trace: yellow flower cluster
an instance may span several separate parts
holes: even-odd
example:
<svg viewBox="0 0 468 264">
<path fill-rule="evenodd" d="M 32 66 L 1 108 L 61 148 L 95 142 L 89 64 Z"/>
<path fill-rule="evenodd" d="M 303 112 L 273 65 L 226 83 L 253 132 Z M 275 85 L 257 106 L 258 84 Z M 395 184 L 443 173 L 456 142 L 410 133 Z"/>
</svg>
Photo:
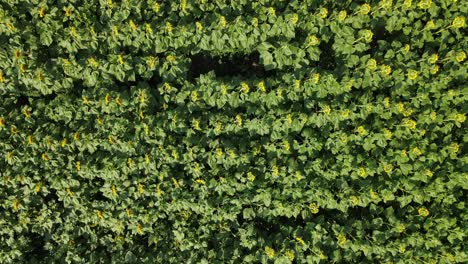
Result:
<svg viewBox="0 0 468 264">
<path fill-rule="evenodd" d="M 268 11 L 268 14 L 272 16 L 276 16 L 276 12 L 275 8 L 271 7 L 269 7 L 267 13 Z"/>
<path fill-rule="evenodd" d="M 357 129 L 358 134 L 361 136 L 363 136 L 367 134 L 367 133 L 366 129 L 362 126 L 359 126 Z"/>
<path fill-rule="evenodd" d="M 170 22 L 166 22 L 165 28 L 168 33 L 171 33 L 173 29 L 172 24 Z"/>
<path fill-rule="evenodd" d="M 393 136 L 393 133 L 389 130 L 385 128 L 383 131 L 384 133 L 384 135 L 387 140 L 391 140 Z"/>
<path fill-rule="evenodd" d="M 404 126 L 405 126 L 411 129 L 412 130 L 414 130 L 416 128 L 417 122 L 413 120 L 409 119 L 406 119 L 404 122 Z"/>
<path fill-rule="evenodd" d="M 396 226 L 397 229 L 399 233 L 401 233 L 405 231 L 406 230 L 406 226 L 404 224 L 400 224 Z"/>
<path fill-rule="evenodd" d="M 299 89 L 301 86 L 301 80 L 295 80 L 294 85 L 296 89 Z"/>
<path fill-rule="evenodd" d="M 240 115 L 236 115 L 235 119 L 236 117 L 236 123 L 240 126 L 242 126 L 243 121 L 241 116 Z"/>
<path fill-rule="evenodd" d="M 341 112 L 341 116 L 342 118 L 346 118 L 349 117 L 350 113 L 350 110 L 348 109 L 343 110 Z"/>
<path fill-rule="evenodd" d="M 123 56 L 119 54 L 117 60 L 117 62 L 121 65 L 125 64 L 124 63 Z"/>
<path fill-rule="evenodd" d="M 384 171 L 388 174 L 390 174 L 393 170 L 393 165 L 391 164 L 385 164 L 383 167 Z"/>
<path fill-rule="evenodd" d="M 415 147 L 412 149 L 412 153 L 417 156 L 419 156 L 423 154 L 421 150 L 417 147 Z"/>
<path fill-rule="evenodd" d="M 286 250 L 285 255 L 290 261 L 293 261 L 295 257 L 294 253 L 291 251 L 290 250 Z"/>
<path fill-rule="evenodd" d="M 219 159 L 220 158 L 223 156 L 223 150 L 221 148 L 217 148 L 216 151 L 216 155 Z"/>
<path fill-rule="evenodd" d="M 308 37 L 306 41 L 309 47 L 310 46 L 315 46 L 319 45 L 320 41 L 321 40 L 314 35 L 312 35 Z"/>
<path fill-rule="evenodd" d="M 427 217 L 429 214 L 429 210 L 424 207 L 422 207 L 418 209 L 418 214 L 423 217 Z"/>
<path fill-rule="evenodd" d="M 312 77 L 313 82 L 316 84 L 319 82 L 320 78 L 320 73 L 315 73 Z"/>
<path fill-rule="evenodd" d="M 409 44 L 405 44 L 404 48 L 403 46 L 403 51 L 405 54 L 409 52 L 411 47 L 410 46 Z"/>
<path fill-rule="evenodd" d="M 207 183 L 202 179 L 197 179 L 196 182 L 200 184 L 204 185 Z"/>
<path fill-rule="evenodd" d="M 20 201 L 18 199 L 14 199 L 16 200 L 13 202 L 13 208 L 14 210 L 18 210 L 18 209 L 20 205 Z"/>
<path fill-rule="evenodd" d="M 67 143 L 67 139 L 65 137 L 61 142 L 61 147 L 65 147 Z"/>
<path fill-rule="evenodd" d="M 347 241 L 346 235 L 344 234 L 339 234 L 337 237 L 338 245 L 342 247 L 344 246 Z"/>
<path fill-rule="evenodd" d="M 151 69 L 154 69 L 156 65 L 156 61 L 157 62 L 155 57 L 151 56 L 149 56 L 148 58 L 147 56 L 146 62 L 147 66 Z"/>
<path fill-rule="evenodd" d="M 463 51 L 461 51 L 457 53 L 455 58 L 457 58 L 455 59 L 459 62 L 463 62 L 466 58 L 466 53 Z"/>
<path fill-rule="evenodd" d="M 432 177 L 433 176 L 433 172 L 431 170 L 427 169 L 424 171 L 424 175 L 429 176 L 427 177 Z"/>
<path fill-rule="evenodd" d="M 430 30 L 431 30 L 436 28 L 436 24 L 435 23 L 433 20 L 429 20 L 426 25 L 426 28 Z"/>
<path fill-rule="evenodd" d="M 219 87 L 221 87 L 221 91 L 223 95 L 227 94 L 227 86 L 224 84 L 223 84 Z"/>
<path fill-rule="evenodd" d="M 201 23 L 199 22 L 197 22 L 195 23 L 197 31 L 199 31 L 203 30 L 203 27 Z"/>
<path fill-rule="evenodd" d="M 363 4 L 360 8 L 360 13 L 364 15 L 367 15 L 371 10 L 371 6 L 367 3 Z"/>
<path fill-rule="evenodd" d="M 326 8 L 321 8 L 319 14 L 321 18 L 326 18 L 328 15 L 328 9 Z"/>
<path fill-rule="evenodd" d="M 42 186 L 42 182 L 40 182 L 36 185 L 35 190 L 35 192 L 38 193 L 40 192 Z"/>
<path fill-rule="evenodd" d="M 390 75 L 392 71 L 392 68 L 388 65 L 382 65 L 381 68 L 381 72 L 386 76 Z"/>
<path fill-rule="evenodd" d="M 242 82 L 241 85 L 241 91 L 246 94 L 249 93 L 250 89 L 249 85 L 245 82 Z"/>
<path fill-rule="evenodd" d="M 361 177 L 365 178 L 368 174 L 366 168 L 362 167 L 361 166 L 358 170 L 357 174 Z"/>
<path fill-rule="evenodd" d="M 362 35 L 365 41 L 369 43 L 370 42 L 372 41 L 373 36 L 373 32 L 370 30 L 363 30 L 362 33 Z"/>
<path fill-rule="evenodd" d="M 283 91 L 281 88 L 277 90 L 277 97 L 282 98 L 283 98 Z"/>
<path fill-rule="evenodd" d="M 388 8 L 392 7 L 393 3 L 393 0 L 381 0 L 380 5 L 383 8 Z"/>
<path fill-rule="evenodd" d="M 215 129 L 215 130 L 218 134 L 221 130 L 222 128 L 222 123 L 218 121 L 216 124 Z"/>
<path fill-rule="evenodd" d="M 302 245 L 300 246 L 305 246 L 305 241 L 300 237 L 295 237 L 295 240 L 300 244 Z"/>
<path fill-rule="evenodd" d="M 283 143 L 283 147 L 285 151 L 289 152 L 290 150 L 290 143 L 286 140 L 284 140 Z"/>
<path fill-rule="evenodd" d="M 309 206 L 309 208 L 312 214 L 317 214 L 319 212 L 319 208 L 321 208 L 315 203 L 310 203 Z"/>
<path fill-rule="evenodd" d="M 331 109 L 329 105 L 325 105 L 322 110 L 326 115 L 329 115 L 331 113 Z"/>
<path fill-rule="evenodd" d="M 20 50 L 16 50 L 14 54 L 16 59 L 20 59 L 22 55 L 22 54 Z"/>
<path fill-rule="evenodd" d="M 452 27 L 459 28 L 461 28 L 465 26 L 465 18 L 463 17 L 458 17 L 454 18 L 454 19 L 452 23 Z"/>
<path fill-rule="evenodd" d="M 145 24 L 145 29 L 146 33 L 150 34 L 150 36 L 153 32 L 151 25 L 148 23 Z"/>
<path fill-rule="evenodd" d="M 403 6 L 408 9 L 411 8 L 412 4 L 412 0 L 404 0 Z"/>
<path fill-rule="evenodd" d="M 278 176 L 279 174 L 279 170 L 278 166 L 274 165 L 272 167 L 272 172 L 273 176 Z"/>
<path fill-rule="evenodd" d="M 342 12 L 341 10 L 338 14 L 338 20 L 342 22 L 343 21 L 345 20 L 347 16 L 347 13 L 344 9 Z"/>
<path fill-rule="evenodd" d="M 415 70 L 411 69 L 407 72 L 407 76 L 409 80 L 414 80 L 418 77 L 419 73 Z"/>
<path fill-rule="evenodd" d="M 200 120 L 194 119 L 192 121 L 192 126 L 194 130 L 198 130 L 199 131 L 201 130 L 199 121 Z"/>
<path fill-rule="evenodd" d="M 132 167 L 134 163 L 133 159 L 132 158 L 128 158 L 127 161 L 127 163 L 128 167 Z"/>
<path fill-rule="evenodd" d="M 113 185 L 111 189 L 113 195 L 116 196 L 117 196 L 118 192 L 117 194 L 117 189 L 115 185 Z"/>
<path fill-rule="evenodd" d="M 258 89 L 263 92 L 266 92 L 266 87 L 264 81 L 260 81 L 257 85 Z"/>
<path fill-rule="evenodd" d="M 181 0 L 180 7 L 181 5 L 181 10 L 184 11 L 186 10 L 187 4 L 187 0 Z"/>
<path fill-rule="evenodd" d="M 459 144 L 455 143 L 452 143 L 450 146 L 451 152 L 454 154 L 458 153 L 459 149 Z"/>
<path fill-rule="evenodd" d="M 178 159 L 179 156 L 176 150 L 172 150 L 172 153 L 171 154 L 174 159 Z"/>
<path fill-rule="evenodd" d="M 269 258 L 273 258 L 275 255 L 275 250 L 270 247 L 266 246 L 265 248 L 265 252 L 266 254 Z"/>
<path fill-rule="evenodd" d="M 256 177 L 255 176 L 252 172 L 248 172 L 247 175 L 247 179 L 252 182 L 254 181 Z"/>
<path fill-rule="evenodd" d="M 220 16 L 219 21 L 219 25 L 223 28 L 225 28 L 227 26 L 227 22 L 225 17 L 224 16 Z"/>
<path fill-rule="evenodd" d="M 37 73 L 37 78 L 40 82 L 41 81 L 43 80 L 43 76 L 42 71 L 39 70 Z"/>
<path fill-rule="evenodd" d="M 422 0 L 418 3 L 418 7 L 421 9 L 426 9 L 430 8 L 432 4 L 432 0 Z"/>
<path fill-rule="evenodd" d="M 376 68 L 377 67 L 377 63 L 375 59 L 369 59 L 367 62 L 367 67 L 372 70 Z"/>
<path fill-rule="evenodd" d="M 409 108 L 407 109 L 403 112 L 403 116 L 406 117 L 410 116 L 413 112 L 413 109 Z"/>
<path fill-rule="evenodd" d="M 47 153 L 43 153 L 42 155 L 42 159 L 45 161 L 51 160 L 50 159 Z"/>
<path fill-rule="evenodd" d="M 137 29 L 137 27 L 133 20 L 129 20 L 129 25 L 132 31 L 136 31 Z"/>
<path fill-rule="evenodd" d="M 295 25 L 298 22 L 299 18 L 298 14 L 293 14 L 290 19 L 291 24 Z"/>
<path fill-rule="evenodd" d="M 39 17 L 42 18 L 45 16 L 45 10 L 42 6 L 39 10 Z"/>
<path fill-rule="evenodd" d="M 251 20 L 251 24 L 255 27 L 258 27 L 258 18 L 256 18 L 255 17 Z"/>
<path fill-rule="evenodd" d="M 196 91 L 192 91 L 191 94 L 191 100 L 192 102 L 196 102 L 198 99 L 198 92 Z"/>
<path fill-rule="evenodd" d="M 406 252 L 406 246 L 404 245 L 400 245 L 399 250 L 399 252 L 403 254 L 404 253 Z"/>
<path fill-rule="evenodd" d="M 66 16 L 69 17 L 70 17 L 72 12 L 71 8 L 68 7 L 64 9 L 65 13 Z"/>
<path fill-rule="evenodd" d="M 428 58 L 428 62 L 431 64 L 433 64 L 437 62 L 439 58 L 438 54 L 436 53 L 434 54 L 433 54 Z"/>
<path fill-rule="evenodd" d="M 462 114 L 458 113 L 456 114 L 455 115 L 455 120 L 459 123 L 464 123 L 466 119 L 466 118 L 465 114 Z"/>
<path fill-rule="evenodd" d="M 23 113 L 25 117 L 26 118 L 30 118 L 31 117 L 31 113 L 26 107 L 23 111 Z"/>
<path fill-rule="evenodd" d="M 288 114 L 287 117 L 287 121 L 289 125 L 291 125 L 293 121 L 291 114 Z"/>
<path fill-rule="evenodd" d="M 170 62 L 174 62 L 176 59 L 177 58 L 173 55 L 168 55 L 167 57 L 166 55 L 166 60 Z M 166 90 L 171 90 L 172 88 L 169 83 L 166 83 L 164 84 L 166 88 L 167 87 L 170 88 Z"/>
</svg>

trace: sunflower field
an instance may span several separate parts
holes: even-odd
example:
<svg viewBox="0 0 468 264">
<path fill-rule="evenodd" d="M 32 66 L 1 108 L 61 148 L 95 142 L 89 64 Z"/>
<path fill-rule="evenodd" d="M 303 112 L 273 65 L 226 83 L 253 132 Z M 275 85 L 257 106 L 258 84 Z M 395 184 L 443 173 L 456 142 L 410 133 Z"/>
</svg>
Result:
<svg viewBox="0 0 468 264">
<path fill-rule="evenodd" d="M 467 101 L 468 97 L 466 53 L 468 49 L 466 20 L 468 1 L 444 0 L 365 0 L 86 0 L 1 0 L 0 5 L 0 263 L 424 263 L 468 263 L 468 212 Z"/>
</svg>

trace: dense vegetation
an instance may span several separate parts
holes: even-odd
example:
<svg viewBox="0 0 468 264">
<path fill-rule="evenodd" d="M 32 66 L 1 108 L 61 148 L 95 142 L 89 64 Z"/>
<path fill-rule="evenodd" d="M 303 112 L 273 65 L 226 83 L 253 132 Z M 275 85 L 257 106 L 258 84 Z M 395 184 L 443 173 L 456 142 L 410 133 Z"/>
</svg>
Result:
<svg viewBox="0 0 468 264">
<path fill-rule="evenodd" d="M 467 106 L 466 27 L 467 1 L 423 1 L 205 0 L 157 1 L 150 0 L 4 0 L 0 1 L 0 263 L 416 263 L 467 263 L 467 195 L 466 116 Z"/>
</svg>

